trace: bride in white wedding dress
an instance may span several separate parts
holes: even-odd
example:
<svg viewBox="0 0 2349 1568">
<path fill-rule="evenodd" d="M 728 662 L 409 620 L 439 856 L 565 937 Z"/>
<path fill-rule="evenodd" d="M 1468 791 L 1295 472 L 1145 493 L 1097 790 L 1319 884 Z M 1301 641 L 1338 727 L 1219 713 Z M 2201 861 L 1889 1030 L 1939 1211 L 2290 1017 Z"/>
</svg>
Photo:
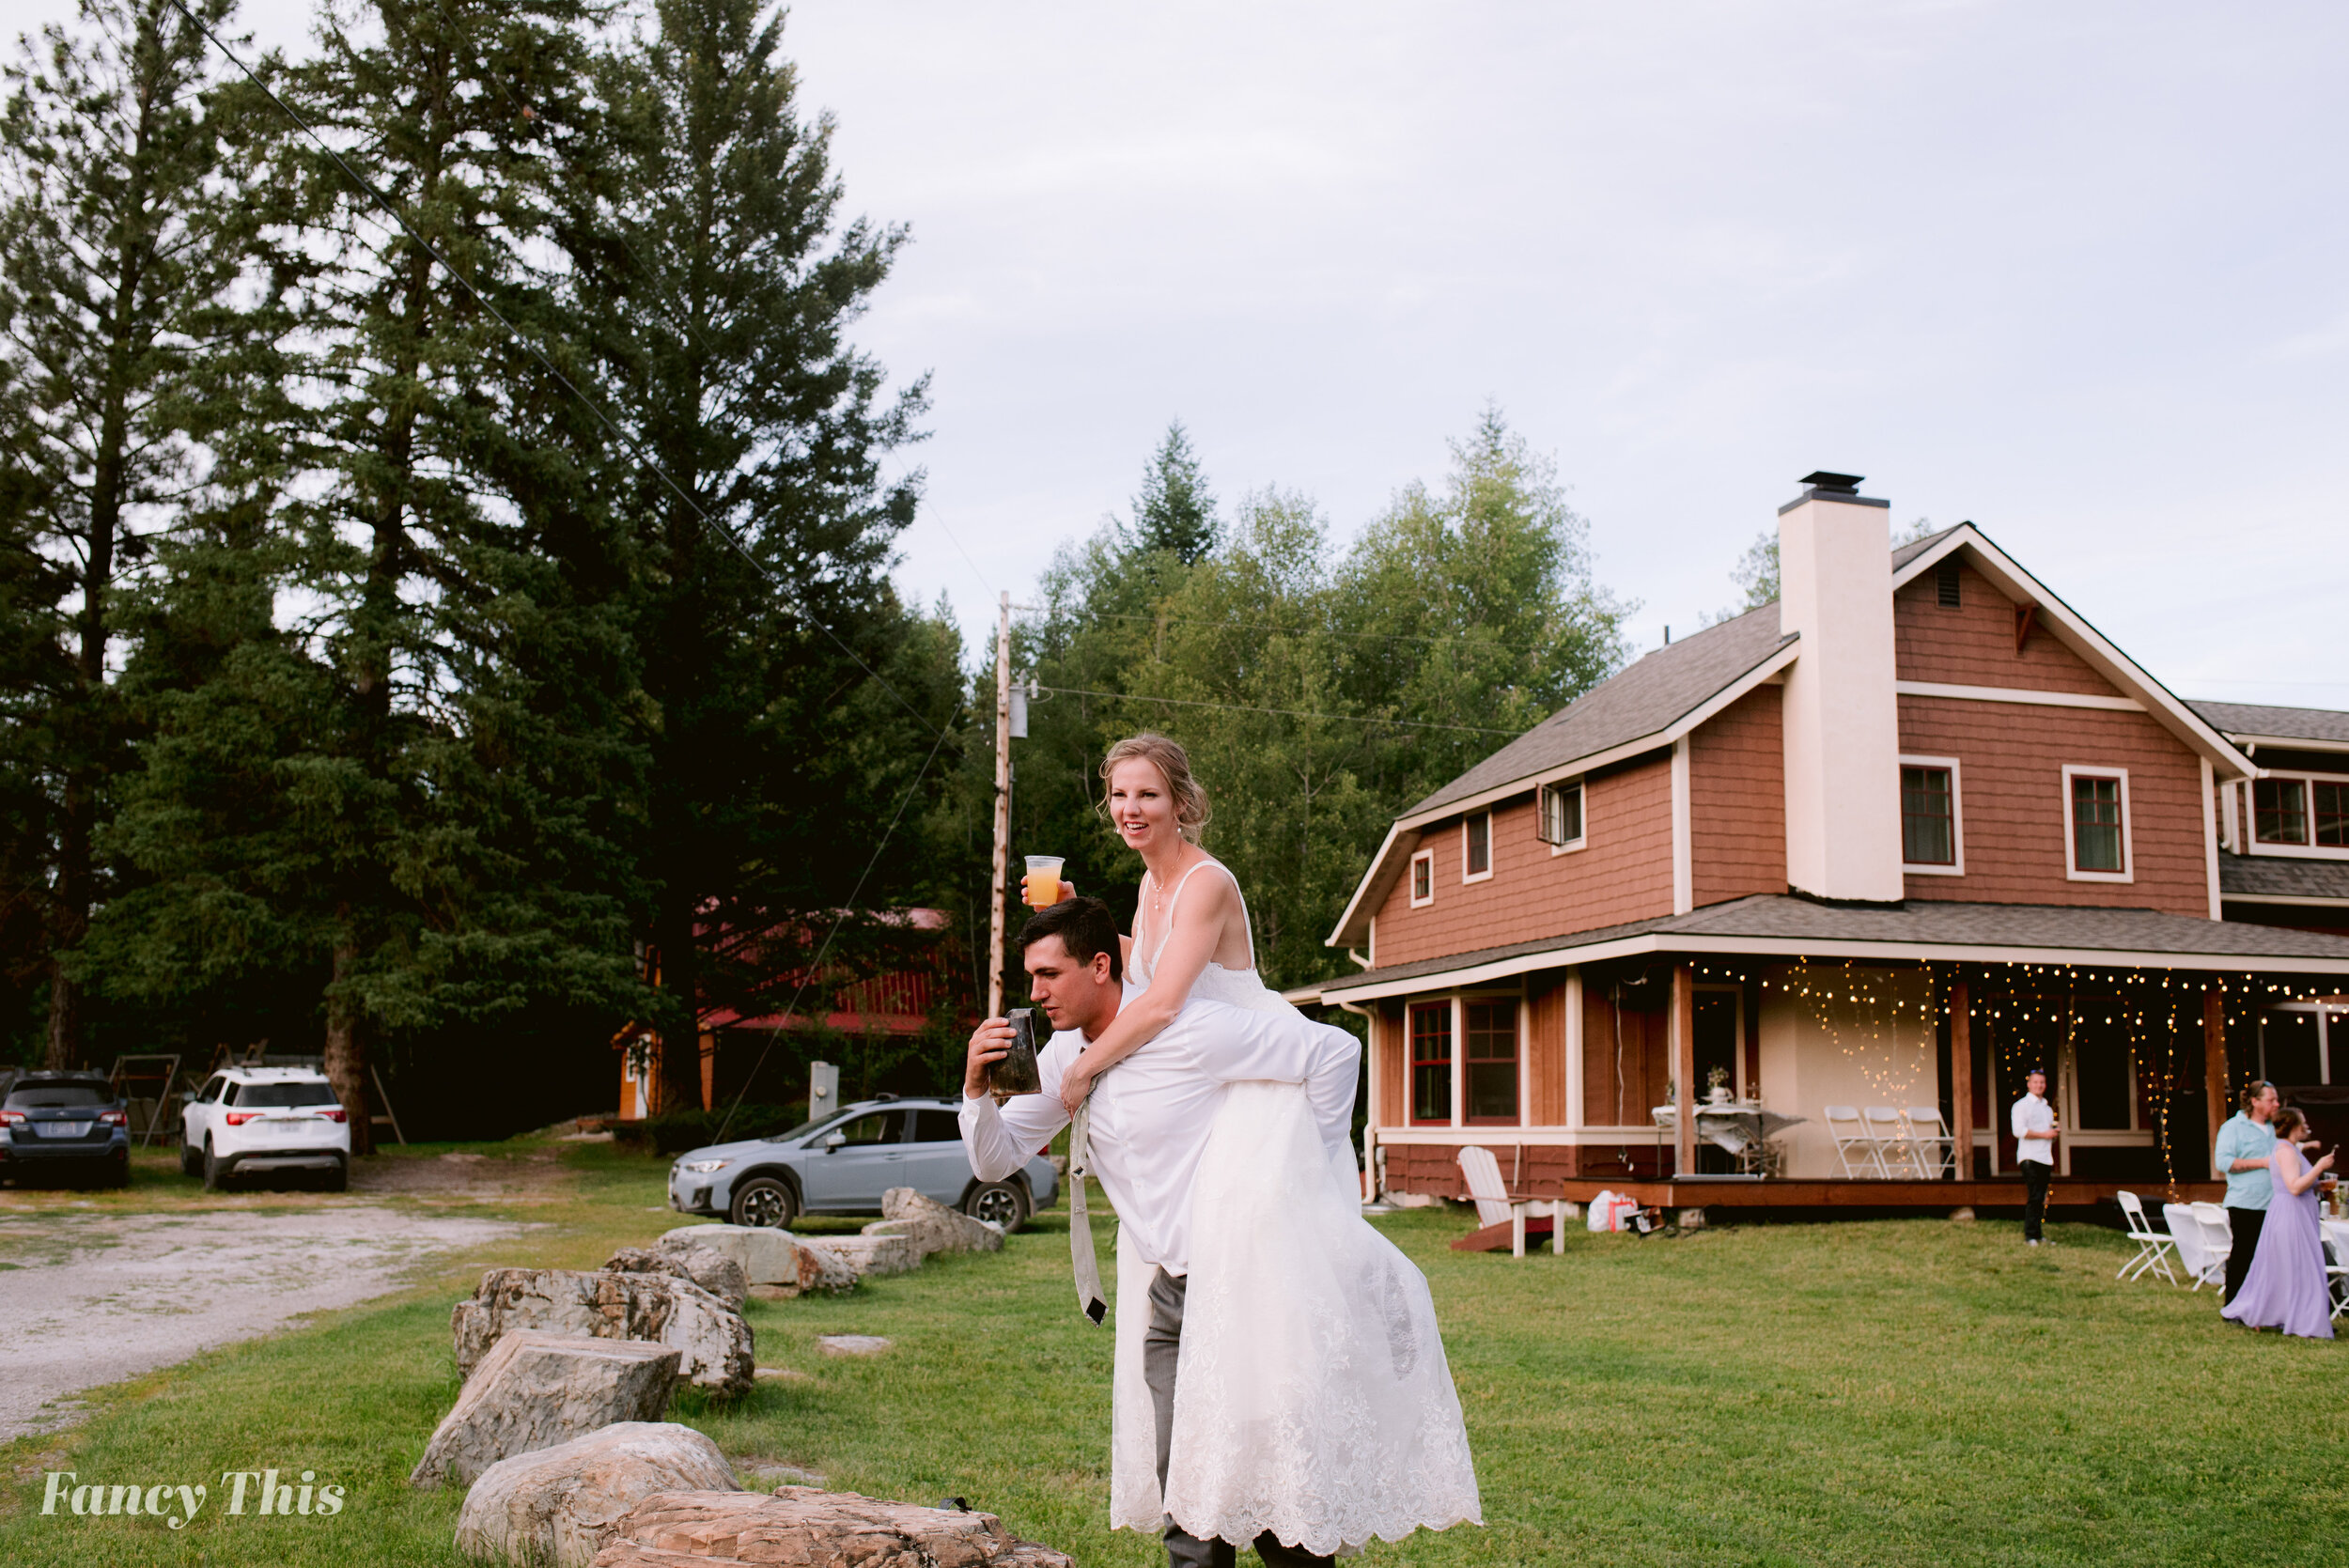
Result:
<svg viewBox="0 0 2349 1568">
<path fill-rule="evenodd" d="M 1156 1532 L 1167 1517 L 1193 1537 L 1244 1545 L 1266 1533 L 1315 1556 L 1482 1518 L 1464 1425 L 1423 1274 L 1360 1215 L 1359 1178 L 1349 1146 L 1326 1144 L 1300 1085 L 1245 1081 L 1231 1086 L 1214 1122 L 1194 1189 L 1192 1237 L 1174 1393 L 1171 1450 L 1162 1496 L 1157 1475 L 1157 1419 L 1140 1340 L 1150 1329 L 1152 1268 L 1120 1260 L 1112 1452 L 1112 1526 Z M 1256 972 L 1246 903 L 1230 872 L 1196 844 L 1206 806 L 1180 746 L 1159 736 L 1140 736 L 1112 747 L 1103 767 L 1112 824 L 1148 865 L 1125 960 L 1126 1000 L 1114 1022 L 1069 1066 L 1061 1089 L 1073 1113 L 1098 1077 L 1157 1035 L 1192 996 L 1253 1010 L 1291 1010 Z"/>
</svg>

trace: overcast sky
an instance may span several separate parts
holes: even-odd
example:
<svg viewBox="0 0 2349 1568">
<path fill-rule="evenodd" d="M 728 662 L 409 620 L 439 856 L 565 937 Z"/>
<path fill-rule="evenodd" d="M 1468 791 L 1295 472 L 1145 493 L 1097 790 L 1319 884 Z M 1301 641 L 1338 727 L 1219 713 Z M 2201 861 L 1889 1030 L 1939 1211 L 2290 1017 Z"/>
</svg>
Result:
<svg viewBox="0 0 2349 1568">
<path fill-rule="evenodd" d="M 2184 695 L 2349 707 L 2341 594 L 2349 584 L 2349 8 L 2338 5 L 1786 0 L 1772 4 L 1189 4 L 1151 8 L 802 0 L 786 33 L 809 104 L 832 110 L 851 210 L 910 225 L 913 241 L 861 336 L 900 378 L 934 374 L 926 508 L 904 540 L 903 584 L 924 602 L 943 592 L 976 636 L 1000 587 L 1023 596 L 1054 546 L 1124 509 L 1167 421 L 1181 418 L 1221 495 L 1273 483 L 1314 494 L 1344 538 L 1415 476 L 1433 481 L 1487 398 L 1557 464 L 1591 530 L 1600 581 L 1643 605 L 1632 627 L 1642 648 L 1732 600 L 1729 566 L 1814 467 L 1864 474 L 1897 522 L 1972 520 Z M 296 40 L 304 7 L 257 0 L 246 22 L 267 40 Z M 23 22 L 64 11 L 67 0 L 18 0 Z"/>
</svg>

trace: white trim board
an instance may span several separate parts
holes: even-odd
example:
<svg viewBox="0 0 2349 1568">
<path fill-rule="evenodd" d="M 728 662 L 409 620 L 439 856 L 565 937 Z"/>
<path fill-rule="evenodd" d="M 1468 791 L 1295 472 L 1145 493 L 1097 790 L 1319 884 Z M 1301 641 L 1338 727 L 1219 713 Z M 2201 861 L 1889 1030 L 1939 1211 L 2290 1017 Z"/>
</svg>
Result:
<svg viewBox="0 0 2349 1568">
<path fill-rule="evenodd" d="M 2034 689 L 1998 688 L 1904 680 L 1895 680 L 1894 687 L 1897 695 L 2008 704 L 2139 712 L 2146 711 L 2143 704 L 2128 696 L 2059 691 Z"/>
<path fill-rule="evenodd" d="M 1454 970 L 1365 985 L 1324 982 L 1324 1000 L 1370 1001 L 1455 989 L 1538 970 L 1662 953 L 1803 959 L 1873 959 L 1892 962 L 1968 962 L 2001 965 L 2053 964 L 2097 969 L 2139 969 L 2171 971 L 2256 974 L 2263 972 L 2349 976 L 2349 958 L 2227 955 L 1978 944 L 1808 939 L 1658 932 L 1582 946 L 1567 945 Z"/>
</svg>

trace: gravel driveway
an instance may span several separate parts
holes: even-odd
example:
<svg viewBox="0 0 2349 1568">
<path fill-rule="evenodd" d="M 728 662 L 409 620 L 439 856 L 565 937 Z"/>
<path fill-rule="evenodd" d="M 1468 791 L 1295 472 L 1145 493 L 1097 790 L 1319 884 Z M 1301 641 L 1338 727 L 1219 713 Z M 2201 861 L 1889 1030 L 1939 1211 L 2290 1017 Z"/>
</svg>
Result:
<svg viewBox="0 0 2349 1568">
<path fill-rule="evenodd" d="M 206 1212 L 125 1216 L 55 1215 L 0 1220 L 0 1441 L 69 1424 L 83 1413 L 76 1393 L 180 1361 L 205 1349 L 271 1332 L 302 1313 L 350 1305 L 396 1290 L 420 1266 L 443 1254 L 517 1234 L 524 1227 L 502 1221 L 414 1215 L 379 1205 L 354 1205 L 295 1213 Z"/>
</svg>

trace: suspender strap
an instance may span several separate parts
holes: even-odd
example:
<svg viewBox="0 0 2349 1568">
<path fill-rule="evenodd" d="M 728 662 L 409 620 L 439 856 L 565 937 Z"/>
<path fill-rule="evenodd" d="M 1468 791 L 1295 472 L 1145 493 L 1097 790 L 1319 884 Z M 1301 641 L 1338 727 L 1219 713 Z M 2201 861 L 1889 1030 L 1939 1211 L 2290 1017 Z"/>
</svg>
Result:
<svg viewBox="0 0 2349 1568">
<path fill-rule="evenodd" d="M 1081 1312 L 1097 1326 L 1103 1322 L 1107 1309 L 1103 1298 L 1086 1203 L 1086 1181 L 1090 1172 L 1090 1101 L 1089 1097 L 1072 1117 L 1068 1175 L 1070 1190 L 1070 1233 L 1074 1278 Z"/>
</svg>

